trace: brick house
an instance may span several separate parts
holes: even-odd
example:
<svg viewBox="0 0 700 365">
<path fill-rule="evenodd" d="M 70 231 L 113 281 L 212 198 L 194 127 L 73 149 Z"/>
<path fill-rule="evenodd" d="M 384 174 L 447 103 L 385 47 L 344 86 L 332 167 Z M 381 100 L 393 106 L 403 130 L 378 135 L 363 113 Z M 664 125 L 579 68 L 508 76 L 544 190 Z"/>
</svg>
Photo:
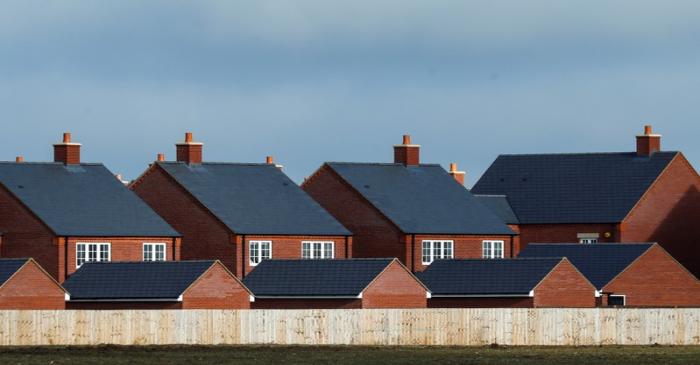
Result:
<svg viewBox="0 0 700 365">
<path fill-rule="evenodd" d="M 397 257 L 413 271 L 423 271 L 434 259 L 456 258 L 511 257 L 514 233 L 501 219 L 480 203 L 450 174 L 437 164 L 421 164 L 419 160 L 419 146 L 411 144 L 409 136 L 404 136 L 404 143 L 394 147 L 394 163 L 349 163 L 327 162 L 302 184 L 302 188 L 343 224 L 355 234 L 353 244 L 353 257 Z"/>
<path fill-rule="evenodd" d="M 491 260 L 475 259 L 438 260 L 417 276 L 431 291 L 431 297 L 428 301 L 428 306 L 434 308 L 465 307 L 532 307 L 536 308 L 557 307 L 595 307 L 597 292 L 592 283 L 565 258 L 549 258 Z"/>
<path fill-rule="evenodd" d="M 50 163 L 14 162 L 0 162 L 0 229 L 3 233 L 0 257 L 31 257 L 61 283 L 81 265 L 89 261 L 158 260 L 171 260 L 179 258 L 179 233 L 174 230 L 146 204 L 127 188 L 103 164 L 81 163 L 80 156 L 81 144 L 70 142 L 70 134 L 65 133 L 63 143 L 54 145 L 55 161 Z"/>
<path fill-rule="evenodd" d="M 361 259 L 354 258 L 343 260 L 266 260 L 256 267 L 244 280 L 245 285 L 249 287 L 256 299 L 252 305 L 253 309 L 267 309 L 370 308 L 425 308 L 427 299 L 430 295 L 429 290 L 403 265 L 396 259 Z"/>
<path fill-rule="evenodd" d="M 542 257 L 565 256 L 590 280 L 601 293 L 599 305 L 606 306 L 662 307 L 700 307 L 700 282 L 661 246 L 655 243 L 633 244 L 600 243 L 593 245 L 583 245 L 576 243 L 570 244 L 530 244 L 521 253 L 519 257 Z"/>
<path fill-rule="evenodd" d="M 71 295 L 66 305 L 68 309 L 250 309 L 250 304 L 254 299 L 251 292 L 223 265 L 218 261 L 165 261 L 161 262 L 102 262 L 86 263 L 63 284 Z"/>
<path fill-rule="evenodd" d="M 50 275 L 33 259 L 21 258 L 12 259 L 2 258 L 0 262 L 0 309 L 4 310 L 11 309 L 15 310 L 24 309 L 65 309 L 65 301 L 69 296 L 58 282 Z"/>
<path fill-rule="evenodd" d="M 700 232 L 696 217 L 700 217 L 700 177 L 681 152 L 668 152 L 660 150 L 661 136 L 653 133 L 650 126 L 646 126 L 644 134 L 637 137 L 637 152 L 515 155 L 500 155 L 470 191 L 475 194 L 496 194 L 505 195 L 519 221 L 520 241 L 523 247 L 530 243 L 585 242 L 657 242 L 697 276 L 700 272 L 700 246 L 697 242 Z"/>
<path fill-rule="evenodd" d="M 351 257 L 352 240 L 351 233 L 302 190 L 273 163 L 270 157 L 265 164 L 243 163 L 211 163 L 202 161 L 202 143 L 192 142 L 192 133 L 186 133 L 186 142 L 177 144 L 177 162 L 156 161 L 137 179 L 130 185 L 131 189 L 182 234 L 182 260 L 218 259 L 241 279 L 263 260 L 273 258 L 294 258 L 323 259 Z"/>
</svg>

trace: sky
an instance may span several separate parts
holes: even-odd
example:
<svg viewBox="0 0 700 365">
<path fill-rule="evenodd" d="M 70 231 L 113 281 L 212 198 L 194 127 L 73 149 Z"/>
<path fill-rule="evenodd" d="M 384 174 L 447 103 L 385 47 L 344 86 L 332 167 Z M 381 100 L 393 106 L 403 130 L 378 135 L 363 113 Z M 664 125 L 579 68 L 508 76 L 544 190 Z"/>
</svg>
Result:
<svg viewBox="0 0 700 365">
<path fill-rule="evenodd" d="M 101 163 L 128 179 L 136 178 L 161 151 L 174 160 L 176 142 L 183 141 L 185 131 L 193 131 L 195 140 L 204 143 L 204 160 L 222 162 L 262 162 L 271 154 L 293 180 L 301 182 L 325 161 L 392 162 L 392 147 L 407 133 L 421 147 L 421 162 L 459 165 L 467 174 L 467 185 L 473 184 L 498 154 L 632 151 L 645 123 L 662 135 L 663 150 L 681 150 L 695 167 L 700 163 L 700 1 L 542 1 L 444 1 L 382 0 L 339 2 L 318 0 L 236 1 L 71 1 L 5 0 L 0 3 L 0 160 L 12 160 L 20 154 L 28 161 L 52 161 L 52 144 L 61 141 L 61 132 L 71 132 L 74 141 L 82 143 L 82 160 Z"/>
</svg>

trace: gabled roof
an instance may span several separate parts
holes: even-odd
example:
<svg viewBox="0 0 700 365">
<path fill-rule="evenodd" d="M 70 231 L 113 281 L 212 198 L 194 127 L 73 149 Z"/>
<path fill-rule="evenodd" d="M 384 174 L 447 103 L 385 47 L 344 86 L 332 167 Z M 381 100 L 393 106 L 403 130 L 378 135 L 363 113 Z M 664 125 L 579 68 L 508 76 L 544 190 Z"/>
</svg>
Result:
<svg viewBox="0 0 700 365">
<path fill-rule="evenodd" d="M 161 262 L 89 262 L 84 264 L 64 282 L 63 286 L 71 295 L 71 300 L 162 300 L 175 301 L 191 285 L 211 267 L 217 262 L 215 261 L 163 261 Z"/>
<path fill-rule="evenodd" d="M 478 201 L 488 208 L 506 223 L 509 224 L 518 224 L 519 220 L 513 211 L 507 198 L 505 195 L 480 195 L 474 194 Z"/>
<path fill-rule="evenodd" d="M 648 157 L 641 157 L 632 152 L 626 153 L 543 154 L 527 155 L 502 155 L 498 157 L 470 191 L 475 194 L 495 194 L 506 195 L 521 224 L 574 223 L 620 223 L 679 152 L 657 152 Z"/>
<path fill-rule="evenodd" d="M 0 183 L 58 236 L 159 236 L 174 237 L 180 234 L 173 229 L 144 202 L 115 178 L 113 174 L 101 164 L 65 165 L 61 163 L 9 163 L 1 162 L 0 167 Z"/>
<path fill-rule="evenodd" d="M 425 164 L 414 166 L 407 166 L 399 164 L 363 163 L 344 163 L 330 162 L 326 164 L 349 184 L 404 233 L 421 234 L 497 234 L 510 235 L 515 234 L 501 219 L 481 204 L 460 184 L 439 165 Z"/>
<path fill-rule="evenodd" d="M 333 260 L 281 260 L 273 259 L 263 261 L 249 274 L 243 280 L 244 284 L 258 297 L 356 297 L 385 269 L 396 259 L 355 259 Z"/>
<path fill-rule="evenodd" d="M 250 164 L 216 163 L 188 164 L 180 162 L 157 162 L 157 164 L 232 231 L 239 234 L 344 235 L 352 234 L 336 220 L 279 169 L 271 164 Z"/>
<path fill-rule="evenodd" d="M 558 258 L 526 259 L 460 259 L 436 260 L 425 270 L 416 276 L 430 289 L 433 297 L 440 296 L 527 296 L 562 259 Z"/>
<path fill-rule="evenodd" d="M 6 258 L 2 258 L 0 261 L 0 286 L 4 285 L 6 281 L 12 277 L 20 268 L 26 264 L 29 259 L 27 258 L 18 258 L 14 259 Z"/>
<path fill-rule="evenodd" d="M 529 244 L 519 254 L 518 258 L 549 257 L 567 257 L 572 263 L 597 289 L 601 289 L 639 257 L 652 247 L 654 243 L 603 243 L 591 244 L 566 243 L 562 244 Z"/>
</svg>

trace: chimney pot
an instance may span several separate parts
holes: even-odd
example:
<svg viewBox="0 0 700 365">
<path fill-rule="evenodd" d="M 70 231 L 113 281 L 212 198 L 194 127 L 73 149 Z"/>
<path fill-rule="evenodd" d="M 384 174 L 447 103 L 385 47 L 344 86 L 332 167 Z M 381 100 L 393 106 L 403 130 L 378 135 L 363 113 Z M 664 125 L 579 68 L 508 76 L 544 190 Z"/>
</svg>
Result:
<svg viewBox="0 0 700 365">
<path fill-rule="evenodd" d="M 24 161 L 24 157 L 20 155 L 21 156 L 17 156 L 16 158 L 16 162 L 19 163 L 25 162 Z"/>
<path fill-rule="evenodd" d="M 652 133 L 652 126 L 650 125 L 645 125 L 644 128 L 644 134 L 647 135 L 651 135 Z"/>
<path fill-rule="evenodd" d="M 158 153 L 157 156 L 157 161 L 165 161 L 165 155 L 162 153 Z"/>
<path fill-rule="evenodd" d="M 455 163 L 450 163 L 450 172 L 456 172 L 457 170 L 457 164 Z"/>
<path fill-rule="evenodd" d="M 273 164 L 274 162 L 273 156 L 266 156 L 266 163 L 269 164 Z"/>
<path fill-rule="evenodd" d="M 465 177 L 466 173 L 463 171 L 458 171 L 457 167 L 457 163 L 450 163 L 450 169 L 449 174 L 458 182 L 463 185 L 464 185 L 465 181 Z"/>
<path fill-rule="evenodd" d="M 191 143 L 193 140 L 193 136 L 192 132 L 186 132 L 185 135 L 185 142 L 187 143 Z"/>
<path fill-rule="evenodd" d="M 409 135 L 403 135 L 403 144 L 406 145 L 410 145 L 411 143 L 411 136 Z"/>
<path fill-rule="evenodd" d="M 71 141 L 71 133 L 67 132 L 66 132 L 64 133 L 63 134 L 63 143 L 70 143 Z"/>
</svg>

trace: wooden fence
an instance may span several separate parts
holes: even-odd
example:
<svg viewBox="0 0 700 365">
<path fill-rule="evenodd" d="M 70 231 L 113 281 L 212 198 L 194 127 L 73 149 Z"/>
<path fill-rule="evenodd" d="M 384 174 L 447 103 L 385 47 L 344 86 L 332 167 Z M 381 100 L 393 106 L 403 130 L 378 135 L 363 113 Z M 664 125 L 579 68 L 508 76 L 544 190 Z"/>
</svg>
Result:
<svg viewBox="0 0 700 365">
<path fill-rule="evenodd" d="M 700 344 L 700 309 L 621 309 L 597 308 L 593 309 L 484 309 L 290 310 L 121 310 L 110 311 L 76 310 L 46 311 L 0 311 L 0 345 L 86 345 L 109 344 L 133 345 L 192 344 L 204 345 L 213 344 L 396 345 L 484 345 L 496 343 L 506 345 L 612 345 L 671 344 L 675 345 Z"/>
</svg>

